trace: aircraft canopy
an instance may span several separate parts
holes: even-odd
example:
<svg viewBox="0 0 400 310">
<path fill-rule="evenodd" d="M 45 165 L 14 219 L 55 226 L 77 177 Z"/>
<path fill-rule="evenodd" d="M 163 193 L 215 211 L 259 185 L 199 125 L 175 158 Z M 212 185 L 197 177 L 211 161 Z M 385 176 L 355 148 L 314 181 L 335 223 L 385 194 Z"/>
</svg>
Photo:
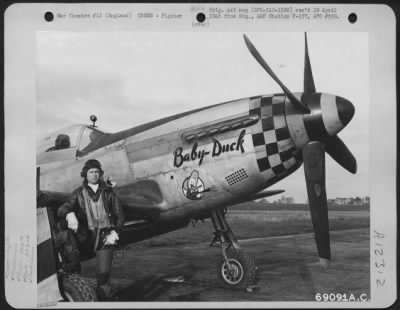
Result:
<svg viewBox="0 0 400 310">
<path fill-rule="evenodd" d="M 37 141 L 37 154 L 46 152 L 50 152 L 65 149 L 76 149 L 83 150 L 92 143 L 96 141 L 106 133 L 99 128 L 80 124 L 76 125 L 72 125 L 61 129 L 44 136 Z"/>
</svg>

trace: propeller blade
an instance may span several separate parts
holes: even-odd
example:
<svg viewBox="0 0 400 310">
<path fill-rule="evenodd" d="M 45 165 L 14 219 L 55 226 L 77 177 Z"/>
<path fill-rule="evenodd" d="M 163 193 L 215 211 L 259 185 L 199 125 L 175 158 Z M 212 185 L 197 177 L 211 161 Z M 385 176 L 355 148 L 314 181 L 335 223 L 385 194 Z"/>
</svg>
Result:
<svg viewBox="0 0 400 310">
<path fill-rule="evenodd" d="M 309 94 L 315 93 L 316 91 L 312 72 L 311 65 L 309 57 L 308 48 L 307 37 L 307 33 L 305 33 L 305 52 L 304 71 L 304 93 Z"/>
<path fill-rule="evenodd" d="M 312 142 L 303 147 L 303 155 L 305 175 L 308 197 L 316 244 L 321 263 L 324 265 L 328 264 L 331 257 L 330 246 L 329 228 L 327 202 L 327 198 L 325 186 L 325 149 L 324 144 L 317 142 Z"/>
<path fill-rule="evenodd" d="M 351 152 L 347 147 L 343 141 L 337 136 L 333 136 L 328 139 L 326 143 L 326 150 L 329 155 L 338 163 L 344 168 L 350 172 L 355 174 L 357 170 L 357 163 L 355 158 Z"/>
<path fill-rule="evenodd" d="M 277 83 L 282 89 L 293 105 L 296 108 L 300 111 L 304 113 L 310 113 L 310 111 L 308 107 L 299 101 L 287 87 L 282 83 L 269 66 L 262 57 L 258 51 L 255 47 L 251 42 L 248 37 L 244 34 L 244 38 L 246 45 L 248 48 L 250 52 L 258 62 Z"/>
</svg>

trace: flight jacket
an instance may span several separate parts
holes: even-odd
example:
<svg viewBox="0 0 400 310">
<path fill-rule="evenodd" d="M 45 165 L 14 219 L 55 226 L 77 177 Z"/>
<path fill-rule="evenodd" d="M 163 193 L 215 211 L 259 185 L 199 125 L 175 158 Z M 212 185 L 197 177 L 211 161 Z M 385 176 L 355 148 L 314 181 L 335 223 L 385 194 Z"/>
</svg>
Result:
<svg viewBox="0 0 400 310">
<path fill-rule="evenodd" d="M 88 186 L 86 182 L 84 181 L 81 186 L 74 190 L 71 199 L 58 208 L 57 214 L 60 218 L 65 219 L 66 215 L 71 212 L 74 212 L 79 222 L 77 234 L 78 239 L 82 242 L 86 241 L 89 232 L 85 200 L 84 202 L 83 189 L 85 188 L 94 196 L 93 191 Z M 100 195 L 102 196 L 106 213 L 110 221 L 111 227 L 119 234 L 122 228 L 124 221 L 124 215 L 123 210 L 118 198 L 110 185 L 102 180 L 99 183 L 99 187 Z"/>
</svg>

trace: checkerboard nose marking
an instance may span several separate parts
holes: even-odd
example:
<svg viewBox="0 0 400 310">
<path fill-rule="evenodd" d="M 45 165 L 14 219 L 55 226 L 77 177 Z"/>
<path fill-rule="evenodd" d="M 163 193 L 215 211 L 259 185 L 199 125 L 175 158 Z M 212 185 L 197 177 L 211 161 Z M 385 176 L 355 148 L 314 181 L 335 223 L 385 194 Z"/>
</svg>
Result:
<svg viewBox="0 0 400 310">
<path fill-rule="evenodd" d="M 260 171 L 267 177 L 273 177 L 281 175 L 295 165 L 297 161 L 294 157 L 296 149 L 288 129 L 285 116 L 285 104 L 284 106 L 285 96 L 282 94 L 276 94 L 271 96 L 257 97 L 253 98 L 250 102 L 250 114 L 260 115 L 261 121 L 252 127 L 252 134 L 253 144 L 255 148 L 258 167 Z"/>
</svg>

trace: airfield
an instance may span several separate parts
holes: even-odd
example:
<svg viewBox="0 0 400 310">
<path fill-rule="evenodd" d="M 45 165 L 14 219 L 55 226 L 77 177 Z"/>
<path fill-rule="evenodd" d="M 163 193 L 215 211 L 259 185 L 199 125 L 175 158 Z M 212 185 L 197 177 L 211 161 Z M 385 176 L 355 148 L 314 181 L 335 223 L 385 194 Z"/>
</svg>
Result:
<svg viewBox="0 0 400 310">
<path fill-rule="evenodd" d="M 172 233 L 127 246 L 125 250 L 116 251 L 111 280 L 117 302 L 154 301 L 160 302 L 177 301 L 244 301 L 248 302 L 275 301 L 314 301 L 316 293 L 340 293 L 349 296 L 353 294 L 356 298 L 370 296 L 370 240 L 369 227 L 361 227 L 360 223 L 353 220 L 361 220 L 369 225 L 369 210 L 352 210 L 329 210 L 330 221 L 349 224 L 338 227 L 330 233 L 331 241 L 332 261 L 327 270 L 320 264 L 312 231 L 285 235 L 285 231 L 280 231 L 278 236 L 270 236 L 276 231 L 257 232 L 253 238 L 240 238 L 247 233 L 234 226 L 239 220 L 243 223 L 256 219 L 266 226 L 284 226 L 292 224 L 289 217 L 295 217 L 296 223 L 305 222 L 312 229 L 309 213 L 304 210 L 270 210 L 266 211 L 250 210 L 229 210 L 227 218 L 243 249 L 254 258 L 257 266 L 257 281 L 250 292 L 243 289 L 227 288 L 217 278 L 216 265 L 221 256 L 219 247 L 209 247 L 213 231 L 210 223 L 200 223 Z M 95 275 L 95 261 L 91 260 L 82 263 L 83 276 L 91 278 Z M 252 229 L 257 230 L 257 225 L 250 225 Z M 354 223 L 355 228 L 349 227 Z"/>
</svg>

